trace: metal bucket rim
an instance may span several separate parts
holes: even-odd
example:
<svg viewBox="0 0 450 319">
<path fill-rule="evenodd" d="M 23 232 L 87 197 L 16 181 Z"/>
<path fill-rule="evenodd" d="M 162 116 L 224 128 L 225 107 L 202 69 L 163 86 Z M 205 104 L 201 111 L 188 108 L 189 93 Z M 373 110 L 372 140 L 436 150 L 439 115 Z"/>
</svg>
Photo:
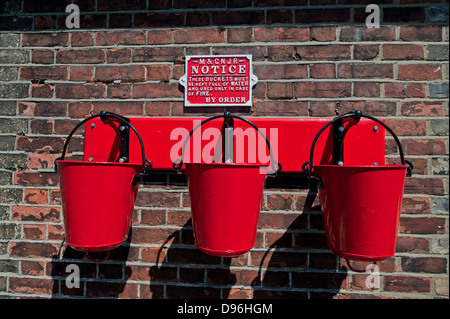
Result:
<svg viewBox="0 0 450 319">
<path fill-rule="evenodd" d="M 344 164 L 343 166 L 337 165 L 326 164 L 322 165 L 318 164 L 320 165 L 315 165 L 312 167 L 317 168 L 329 168 L 344 169 L 342 168 L 351 169 L 359 168 L 364 169 L 406 169 L 410 166 L 405 164 L 387 165 L 346 165 Z"/>
<path fill-rule="evenodd" d="M 143 170 L 142 165 L 140 164 L 129 163 L 111 162 L 95 162 L 85 161 L 65 160 L 57 160 L 57 164 L 64 166 L 64 164 L 71 164 L 81 166 L 85 165 L 90 166 L 94 165 L 107 166 L 115 166 L 132 167 L 139 171 L 139 170 Z"/>
<path fill-rule="evenodd" d="M 191 166 L 197 165 L 198 166 L 212 166 L 221 167 L 226 168 L 224 167 L 235 168 L 253 168 L 266 167 L 270 166 L 267 164 L 247 163 L 185 163 L 186 167 Z"/>
</svg>

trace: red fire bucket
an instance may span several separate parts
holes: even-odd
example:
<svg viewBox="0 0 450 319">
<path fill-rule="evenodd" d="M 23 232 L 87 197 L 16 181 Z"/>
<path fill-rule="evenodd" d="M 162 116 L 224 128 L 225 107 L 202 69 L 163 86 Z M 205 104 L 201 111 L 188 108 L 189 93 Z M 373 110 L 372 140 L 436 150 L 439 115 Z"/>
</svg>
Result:
<svg viewBox="0 0 450 319">
<path fill-rule="evenodd" d="M 86 122 L 98 116 L 115 118 L 132 128 L 140 139 L 143 157 L 144 156 L 143 144 L 136 130 L 124 118 L 109 112 L 103 112 L 86 119 L 79 123 L 69 135 L 64 146 L 61 158 L 56 161 L 56 166 L 59 173 L 65 231 L 65 239 L 68 245 L 74 249 L 86 252 L 108 251 L 121 245 L 127 238 L 139 182 L 139 176 L 150 168 L 150 162 L 143 158 L 143 165 L 113 162 L 91 162 L 64 160 L 65 154 L 69 140 L 78 127 Z"/>
<path fill-rule="evenodd" d="M 214 164 L 186 163 L 186 171 L 188 179 L 188 187 L 191 201 L 192 221 L 196 246 L 205 253 L 216 256 L 233 257 L 238 256 L 253 248 L 255 240 L 266 174 L 261 173 L 261 165 L 245 165 L 221 163 Z"/>
<path fill-rule="evenodd" d="M 196 245 L 201 251 L 210 255 L 222 257 L 235 257 L 243 254 L 254 247 L 266 173 L 268 165 L 225 163 L 186 163 L 186 171 L 191 204 L 193 230 Z M 273 160 L 270 144 L 262 132 L 252 123 L 243 118 L 227 113 L 224 117 L 236 118 L 246 122 L 258 130 L 265 139 L 270 151 L 272 167 L 276 173 L 281 170 L 281 165 Z M 187 140 L 198 127 L 207 122 L 220 116 L 215 116 L 202 122 L 190 133 L 183 146 L 181 159 L 174 163 L 174 167 L 178 172 L 183 164 L 183 155 Z M 274 162 L 279 168 L 274 169 Z"/>
<path fill-rule="evenodd" d="M 379 120 L 361 113 L 352 112 L 337 118 L 330 122 L 320 130 L 312 145 L 310 161 L 305 163 L 303 167 L 306 173 L 310 175 L 315 142 L 324 129 L 336 121 L 355 116 L 370 118 L 386 128 L 394 137 L 398 144 L 402 165 L 346 165 L 342 162 L 338 165 L 314 165 L 314 175 L 319 176 L 319 197 L 321 205 L 329 248 L 340 257 L 350 260 L 371 261 L 379 261 L 394 255 L 406 175 L 412 173 L 412 164 L 404 159 L 403 151 L 400 142 L 392 130 Z"/>
</svg>

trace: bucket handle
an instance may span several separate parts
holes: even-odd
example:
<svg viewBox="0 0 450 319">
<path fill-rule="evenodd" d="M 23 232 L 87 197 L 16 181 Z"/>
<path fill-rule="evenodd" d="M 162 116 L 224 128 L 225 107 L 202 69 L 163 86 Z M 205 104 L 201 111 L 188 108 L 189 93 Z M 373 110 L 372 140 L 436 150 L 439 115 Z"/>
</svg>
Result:
<svg viewBox="0 0 450 319">
<path fill-rule="evenodd" d="M 302 166 L 302 170 L 311 178 L 311 174 L 313 163 L 314 148 L 317 141 L 319 137 L 323 132 L 327 128 L 332 124 L 338 121 L 344 120 L 349 121 L 353 120 L 353 122 L 350 122 L 348 126 L 353 125 L 358 123 L 361 117 L 367 118 L 371 120 L 376 122 L 382 126 L 392 135 L 396 142 L 398 146 L 401 162 L 404 165 L 408 165 L 407 171 L 407 175 L 410 176 L 412 175 L 413 165 L 409 160 L 405 160 L 402 146 L 398 138 L 392 129 L 384 123 L 378 119 L 369 115 L 364 115 L 360 110 L 356 110 L 342 115 L 335 118 L 331 121 L 321 128 L 315 137 L 312 143 L 310 153 L 310 160 L 305 162 Z"/>
<path fill-rule="evenodd" d="M 278 162 L 273 160 L 273 155 L 271 146 L 269 141 L 265 135 L 255 124 L 240 116 L 234 115 L 229 112 L 224 112 L 224 114 L 220 115 L 213 116 L 203 121 L 193 128 L 188 135 L 183 144 L 182 150 L 181 157 L 173 162 L 173 168 L 179 173 L 183 164 L 184 154 L 188 139 L 192 136 L 194 132 L 204 124 L 215 119 L 219 118 L 223 118 L 227 124 L 230 118 L 235 118 L 245 122 L 251 126 L 258 131 L 265 140 L 270 153 L 270 160 L 272 168 L 276 176 L 282 169 L 282 165 Z M 273 165 L 276 164 L 277 168 Z"/>
<path fill-rule="evenodd" d="M 64 160 L 67 148 L 70 140 L 73 135 L 80 126 L 89 121 L 95 118 L 100 117 L 104 123 L 106 117 L 110 117 L 118 120 L 122 122 L 131 128 L 135 133 L 139 141 L 141 148 L 142 159 L 143 171 L 143 175 L 147 174 L 150 169 L 152 168 L 152 164 L 149 160 L 145 158 L 145 152 L 143 143 L 141 138 L 138 132 L 134 126 L 126 119 L 122 116 L 111 112 L 105 111 L 101 111 L 100 113 L 91 116 L 78 123 L 75 127 L 70 133 L 67 138 L 64 145 L 61 157 L 57 158 L 55 161 L 55 171 L 57 171 L 57 160 Z"/>
</svg>

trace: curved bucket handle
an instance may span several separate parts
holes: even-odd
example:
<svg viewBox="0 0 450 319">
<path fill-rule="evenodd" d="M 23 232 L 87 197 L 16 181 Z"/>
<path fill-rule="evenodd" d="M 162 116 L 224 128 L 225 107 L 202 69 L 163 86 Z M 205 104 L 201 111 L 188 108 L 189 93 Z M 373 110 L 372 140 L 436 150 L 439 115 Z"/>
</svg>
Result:
<svg viewBox="0 0 450 319">
<path fill-rule="evenodd" d="M 367 118 L 371 120 L 376 122 L 385 128 L 393 137 L 397 143 L 400 155 L 402 165 L 408 165 L 407 171 L 407 175 L 410 176 L 412 175 L 413 165 L 409 160 L 405 160 L 402 146 L 398 138 L 391 128 L 384 123 L 378 119 L 368 115 L 363 114 L 360 110 L 356 111 L 353 111 L 349 113 L 339 116 L 335 118 L 331 121 L 321 128 L 315 137 L 312 143 L 310 153 L 310 160 L 305 162 L 302 166 L 302 170 L 311 178 L 311 174 L 313 163 L 314 148 L 317 141 L 319 137 L 323 132 L 327 128 L 332 124 L 336 122 L 341 120 L 350 118 L 354 122 L 350 122 L 346 129 L 358 123 L 361 117 Z"/>
<path fill-rule="evenodd" d="M 173 162 L 173 168 L 179 173 L 183 164 L 184 154 L 188 139 L 192 136 L 194 132 L 204 124 L 215 119 L 219 118 L 223 118 L 227 124 L 230 118 L 235 118 L 245 122 L 251 126 L 258 131 L 265 140 L 269 150 L 270 154 L 270 159 L 271 165 L 275 175 L 279 173 L 282 169 L 282 165 L 278 162 L 273 160 L 273 155 L 271 146 L 269 141 L 263 132 L 254 124 L 246 119 L 236 115 L 234 115 L 229 112 L 225 112 L 223 115 L 219 115 L 213 116 L 203 121 L 193 128 L 188 135 L 183 144 L 182 150 L 181 157 Z M 274 167 L 276 162 L 277 168 Z"/>
<path fill-rule="evenodd" d="M 142 161 L 143 171 L 143 175 L 147 174 L 150 169 L 152 168 L 152 164 L 149 160 L 145 158 L 145 152 L 143 143 L 141 138 L 138 132 L 134 126 L 126 119 L 124 117 L 114 113 L 106 111 L 101 111 L 99 114 L 93 115 L 85 119 L 76 125 L 74 129 L 70 133 L 67 138 L 63 147 L 62 156 L 55 160 L 55 171 L 57 171 L 57 160 L 64 160 L 67 148 L 70 140 L 73 135 L 80 126 L 89 121 L 95 118 L 100 117 L 103 123 L 107 119 L 105 118 L 110 117 L 116 119 L 122 122 L 128 126 L 133 130 L 137 137 L 139 141 L 141 147 Z"/>
</svg>

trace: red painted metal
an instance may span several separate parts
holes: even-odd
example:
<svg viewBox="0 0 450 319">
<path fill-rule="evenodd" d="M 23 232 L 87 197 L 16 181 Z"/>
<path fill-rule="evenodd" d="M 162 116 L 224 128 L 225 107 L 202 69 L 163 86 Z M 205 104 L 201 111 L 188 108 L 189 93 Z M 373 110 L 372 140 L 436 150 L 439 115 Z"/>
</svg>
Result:
<svg viewBox="0 0 450 319">
<path fill-rule="evenodd" d="M 315 165 L 316 173 L 320 177 L 322 185 L 319 189 L 319 195 L 327 237 L 328 247 L 340 257 L 352 260 L 375 261 L 382 260 L 394 255 L 396 243 L 406 172 L 408 165 L 385 165 L 379 166 L 347 165 L 342 166 L 332 165 Z"/>
<path fill-rule="evenodd" d="M 301 166 L 309 157 L 310 146 L 316 134 L 331 119 L 299 118 L 257 118 L 248 118 L 266 134 L 274 151 L 274 158 L 283 165 L 283 173 L 295 173 L 302 172 Z M 155 117 L 153 118 L 130 118 L 130 123 L 139 131 L 144 143 L 147 158 L 153 163 L 153 170 L 173 170 L 173 161 L 180 157 L 182 144 L 189 132 L 205 118 L 191 118 L 183 117 L 173 118 Z M 385 130 L 381 126 L 378 130 L 374 130 L 374 123 L 366 119 L 361 119 L 359 124 L 348 131 L 345 138 L 344 155 L 346 164 L 350 165 L 354 164 L 371 165 L 376 162 L 380 165 L 385 164 Z M 85 128 L 84 161 L 90 158 L 95 161 L 117 161 L 119 154 L 119 140 L 116 131 L 108 125 L 103 124 L 99 119 L 94 119 L 95 127 L 87 124 Z M 234 154 L 234 162 L 252 163 L 252 159 L 249 155 L 256 157 L 255 164 L 269 164 L 269 153 L 262 137 L 244 121 L 235 121 Z M 218 135 L 223 125 L 223 119 L 218 119 L 209 122 L 196 131 L 189 141 L 184 162 L 193 162 L 210 163 L 213 155 Z M 322 164 L 330 164 L 332 152 L 332 135 L 328 128 L 318 140 L 315 149 L 315 158 Z M 130 163 L 137 164 L 141 162 L 140 146 L 137 137 L 130 135 Z M 238 161 L 237 155 L 243 155 L 243 161 Z M 201 149 L 201 153 L 194 152 L 194 148 Z M 248 143 L 249 137 L 257 143 Z"/>
<path fill-rule="evenodd" d="M 134 201 L 137 194 L 138 184 L 133 181 L 136 174 L 142 172 L 143 168 L 142 164 L 107 163 L 59 160 L 57 162 L 60 180 L 66 239 L 67 244 L 77 250 L 88 252 L 95 252 L 109 250 L 117 247 L 127 238 L 134 206 Z"/>
<path fill-rule="evenodd" d="M 196 246 L 202 251 L 210 255 L 226 257 L 236 257 L 253 248 L 256 236 L 257 226 L 266 175 L 261 171 L 262 165 L 251 165 L 216 163 L 211 164 L 199 163 L 187 163 L 186 168 L 188 180 L 188 185 L 191 201 L 192 221 Z"/>
</svg>

